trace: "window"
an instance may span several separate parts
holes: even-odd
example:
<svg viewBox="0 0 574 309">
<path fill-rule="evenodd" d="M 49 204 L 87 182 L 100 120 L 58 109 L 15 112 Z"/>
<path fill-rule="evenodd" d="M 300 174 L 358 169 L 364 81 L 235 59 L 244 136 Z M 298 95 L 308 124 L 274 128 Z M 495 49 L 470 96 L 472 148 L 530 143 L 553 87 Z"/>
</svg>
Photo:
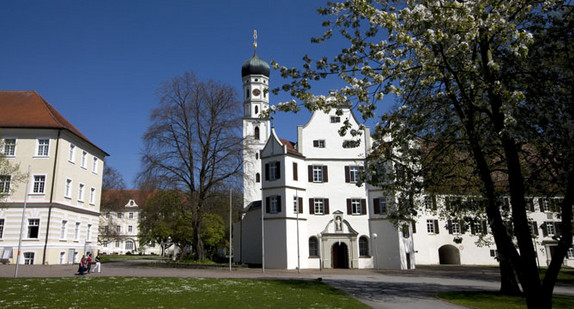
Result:
<svg viewBox="0 0 574 309">
<path fill-rule="evenodd" d="M 369 255 L 369 249 L 368 238 L 365 236 L 361 236 L 359 239 L 359 255 L 362 257 L 368 257 Z"/>
<path fill-rule="evenodd" d="M 83 184 L 79 184 L 78 201 L 79 201 L 83 202 L 84 198 L 85 185 Z"/>
<path fill-rule="evenodd" d="M 48 156 L 49 152 L 49 139 L 38 139 L 37 144 L 37 156 L 44 156 L 42 157 Z"/>
<path fill-rule="evenodd" d="M 128 250 L 132 250 L 134 249 L 134 245 L 133 241 L 128 241 L 130 240 L 126 241 L 125 245 L 125 249 Z"/>
<path fill-rule="evenodd" d="M 44 193 L 45 187 L 45 181 L 46 177 L 43 175 L 34 175 L 33 193 Z"/>
<path fill-rule="evenodd" d="M 10 191 L 11 180 L 11 176 L 9 175 L 0 175 L 0 194 L 5 193 L 9 193 Z"/>
<path fill-rule="evenodd" d="M 0 239 L 2 239 L 3 235 L 3 234 L 5 219 L 0 219 Z"/>
<path fill-rule="evenodd" d="M 470 225 L 471 230 L 471 234 L 475 235 L 480 234 L 486 234 L 487 230 L 487 221 L 485 220 L 475 220 L 477 221 L 473 221 Z"/>
<path fill-rule="evenodd" d="M 116 231 L 117 233 L 121 233 L 121 229 L 120 225 L 117 225 L 116 227 Z"/>
<path fill-rule="evenodd" d="M 324 214 L 324 200 L 322 199 L 314 199 L 314 214 Z"/>
<path fill-rule="evenodd" d="M 303 208 L 302 197 L 293 196 L 293 209 L 294 213 L 303 213 Z"/>
<path fill-rule="evenodd" d="M 107 241 L 103 241 L 103 247 L 106 247 L 107 249 L 108 243 Z"/>
<path fill-rule="evenodd" d="M 319 246 L 318 239 L 315 237 L 313 236 L 309 238 L 309 256 L 312 257 L 319 257 Z"/>
<path fill-rule="evenodd" d="M 331 116 L 330 118 L 330 122 L 333 123 L 340 123 L 341 120 L 339 116 Z"/>
<path fill-rule="evenodd" d="M 133 229 L 132 225 L 129 225 L 128 228 L 128 232 L 130 232 L 130 234 L 133 230 Z"/>
<path fill-rule="evenodd" d="M 294 162 L 293 163 L 292 165 L 293 169 L 293 179 L 294 181 L 298 181 L 298 164 Z"/>
<path fill-rule="evenodd" d="M 69 153 L 69 155 L 68 160 L 73 163 L 75 160 L 75 150 L 76 146 L 74 144 L 70 144 Z"/>
<path fill-rule="evenodd" d="M 433 195 L 430 196 L 428 195 L 424 197 L 424 201 L 425 209 L 428 210 L 436 210 L 436 197 Z"/>
<path fill-rule="evenodd" d="M 3 148 L 3 154 L 6 156 L 15 156 L 16 139 L 4 139 Z"/>
<path fill-rule="evenodd" d="M 84 151 L 82 152 L 81 165 L 82 168 L 86 168 L 87 160 L 87 153 L 88 152 Z"/>
<path fill-rule="evenodd" d="M 329 199 L 327 198 L 310 198 L 309 201 L 309 213 L 312 214 L 329 214 Z"/>
<path fill-rule="evenodd" d="M 426 219 L 427 228 L 427 232 L 433 234 L 439 234 L 439 231 L 438 220 L 434 219 L 428 219 L 427 221 Z"/>
<path fill-rule="evenodd" d="M 373 201 L 374 213 L 376 214 L 387 215 L 388 213 L 387 201 L 385 197 L 380 197 L 382 198 L 375 198 Z"/>
<path fill-rule="evenodd" d="M 134 213 L 132 212 L 130 212 L 128 216 L 129 219 L 133 219 L 134 217 Z"/>
<path fill-rule="evenodd" d="M 463 233 L 462 229 L 463 221 L 462 223 L 458 221 L 453 221 L 449 220 L 448 223 L 449 234 L 459 234 Z"/>
<path fill-rule="evenodd" d="M 325 140 L 313 140 L 313 147 L 318 148 L 325 148 Z"/>
<path fill-rule="evenodd" d="M 490 252 L 490 256 L 495 258 L 496 259 L 498 258 L 498 254 L 497 250 L 493 249 L 491 249 Z"/>
<path fill-rule="evenodd" d="M 37 239 L 39 235 L 39 224 L 40 220 L 38 219 L 28 219 L 28 229 L 27 238 L 33 239 Z"/>
<path fill-rule="evenodd" d="M 257 140 L 261 139 L 260 138 L 260 131 L 259 127 L 255 127 L 254 132 L 254 138 Z"/>
<path fill-rule="evenodd" d="M 529 226 L 531 234 L 532 235 L 539 235 L 538 226 L 536 221 L 531 221 L 530 223 L 529 221 Z"/>
<path fill-rule="evenodd" d="M 532 198 L 527 198 L 526 201 L 527 210 L 531 212 L 534 212 L 535 211 L 534 202 Z"/>
<path fill-rule="evenodd" d="M 117 218 L 119 219 L 123 218 L 123 213 L 117 213 Z"/>
<path fill-rule="evenodd" d="M 572 247 L 568 249 L 567 254 L 567 258 L 570 259 L 574 259 L 574 247 L 573 249 Z"/>
<path fill-rule="evenodd" d="M 98 167 L 98 160 L 95 156 L 93 159 L 92 170 L 93 173 L 97 173 Z"/>
<path fill-rule="evenodd" d="M 105 216 L 107 220 L 108 219 L 110 218 L 110 214 L 108 211 Z"/>
<path fill-rule="evenodd" d="M 269 213 L 277 213 L 281 212 L 281 197 L 279 196 L 268 196 L 270 197 L 266 197 L 266 212 Z"/>
<path fill-rule="evenodd" d="M 66 239 L 66 234 L 67 234 L 66 230 L 67 226 L 67 220 L 63 220 L 62 223 L 61 228 L 60 239 Z"/>
<path fill-rule="evenodd" d="M 545 222 L 543 226 L 543 235 L 546 236 L 552 236 L 556 234 L 558 234 L 557 231 L 557 224 L 556 226 L 555 222 L 552 222 L 548 221 L 550 222 Z"/>
<path fill-rule="evenodd" d="M 362 215 L 366 214 L 366 200 L 364 199 L 347 199 L 347 214 L 354 215 Z"/>
<path fill-rule="evenodd" d="M 35 254 L 34 252 L 26 252 L 22 255 L 24 255 L 24 264 L 27 265 L 32 265 L 34 264 L 34 260 Z"/>
<path fill-rule="evenodd" d="M 90 224 L 88 224 L 87 227 L 86 240 L 89 241 L 91 240 L 91 231 L 92 225 Z"/>
<path fill-rule="evenodd" d="M 550 207 L 550 203 L 548 199 L 540 199 L 540 207 L 541 211 L 545 212 L 549 212 L 551 211 Z"/>
<path fill-rule="evenodd" d="M 89 203 L 93 205 L 95 204 L 95 188 L 91 188 L 90 191 L 90 198 Z"/>
<path fill-rule="evenodd" d="M 409 238 L 410 236 L 410 229 L 409 224 L 403 224 L 401 228 L 403 237 L 405 238 Z"/>
<path fill-rule="evenodd" d="M 74 233 L 74 238 L 75 240 L 79 240 L 80 224 L 79 222 L 76 222 Z"/>
<path fill-rule="evenodd" d="M 120 242 L 121 241 L 117 240 L 115 242 L 115 247 L 118 248 L 120 247 Z"/>
<path fill-rule="evenodd" d="M 327 166 L 315 165 L 310 165 L 309 168 L 309 182 L 321 183 L 322 182 L 328 182 Z"/>
<path fill-rule="evenodd" d="M 265 180 L 273 181 L 274 180 L 280 179 L 281 175 L 280 166 L 280 162 L 271 162 L 265 164 Z"/>
<path fill-rule="evenodd" d="M 65 190 L 65 197 L 70 198 L 71 198 L 71 194 L 72 180 L 70 179 L 66 179 Z"/>
<path fill-rule="evenodd" d="M 357 183 L 359 180 L 359 176 L 360 170 L 361 172 L 363 168 L 360 166 L 345 166 L 345 182 L 348 183 Z"/>
<path fill-rule="evenodd" d="M 256 173 L 256 183 L 260 183 L 260 174 L 258 173 Z"/>
</svg>

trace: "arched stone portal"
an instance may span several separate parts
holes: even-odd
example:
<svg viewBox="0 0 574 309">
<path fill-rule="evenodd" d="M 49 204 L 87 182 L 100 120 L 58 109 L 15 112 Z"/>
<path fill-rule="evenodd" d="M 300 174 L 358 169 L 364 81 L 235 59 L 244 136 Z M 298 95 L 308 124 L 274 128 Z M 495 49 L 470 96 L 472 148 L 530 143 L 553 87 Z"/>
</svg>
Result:
<svg viewBox="0 0 574 309">
<path fill-rule="evenodd" d="M 336 242 L 332 247 L 332 267 L 335 268 L 345 268 L 345 269 L 349 268 L 349 263 L 348 248 L 346 244 L 342 242 Z"/>
<path fill-rule="evenodd" d="M 452 245 L 444 245 L 439 248 L 439 263 L 442 264 L 453 264 L 460 265 L 460 254 L 459 249 Z"/>
</svg>

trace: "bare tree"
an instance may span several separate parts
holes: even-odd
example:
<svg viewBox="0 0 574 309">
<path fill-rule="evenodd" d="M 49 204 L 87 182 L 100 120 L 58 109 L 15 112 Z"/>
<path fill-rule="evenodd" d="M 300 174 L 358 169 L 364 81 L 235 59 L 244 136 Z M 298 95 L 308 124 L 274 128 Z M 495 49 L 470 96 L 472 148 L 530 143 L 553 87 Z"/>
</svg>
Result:
<svg viewBox="0 0 574 309">
<path fill-rule="evenodd" d="M 150 179 L 160 187 L 180 190 L 187 193 L 192 215 L 193 239 L 193 248 L 199 260 L 203 260 L 205 256 L 204 247 L 201 238 L 201 223 L 205 212 L 206 202 L 224 181 L 230 180 L 240 172 L 242 163 L 241 152 L 242 147 L 241 128 L 241 106 L 234 88 L 211 80 L 201 81 L 192 73 L 188 72 L 163 83 L 157 91 L 160 97 L 159 106 L 151 112 L 151 123 L 143 138 L 145 146 L 142 158 L 143 171 L 139 179 L 149 183 Z"/>
<path fill-rule="evenodd" d="M 119 171 L 113 167 L 106 163 L 104 169 L 102 184 L 102 193 L 101 210 L 117 210 L 123 207 L 128 200 L 130 198 L 125 190 L 126 186 L 123 177 Z"/>
</svg>

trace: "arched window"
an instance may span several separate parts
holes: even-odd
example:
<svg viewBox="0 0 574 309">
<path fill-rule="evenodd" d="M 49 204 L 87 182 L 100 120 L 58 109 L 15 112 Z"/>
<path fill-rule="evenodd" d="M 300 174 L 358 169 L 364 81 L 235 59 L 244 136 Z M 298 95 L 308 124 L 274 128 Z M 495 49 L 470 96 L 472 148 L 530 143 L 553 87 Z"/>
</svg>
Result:
<svg viewBox="0 0 574 309">
<path fill-rule="evenodd" d="M 258 140 L 260 139 L 260 131 L 259 127 L 255 127 L 254 132 L 255 139 Z"/>
<path fill-rule="evenodd" d="M 249 89 L 246 89 L 246 96 L 247 100 L 249 97 L 249 93 L 250 93 Z"/>
<path fill-rule="evenodd" d="M 259 183 L 260 181 L 260 174 L 258 173 L 256 173 L 256 183 Z"/>
<path fill-rule="evenodd" d="M 255 115 L 257 115 L 259 111 L 259 107 L 257 106 L 255 106 Z"/>
<path fill-rule="evenodd" d="M 259 157 L 258 153 L 255 153 L 256 160 L 260 159 L 259 158 Z"/>
<path fill-rule="evenodd" d="M 359 239 L 359 255 L 364 257 L 369 256 L 369 247 L 368 238 L 365 236 L 361 236 Z"/>
<path fill-rule="evenodd" d="M 319 246 L 318 239 L 314 236 L 313 236 L 309 238 L 309 256 L 312 257 L 318 257 L 319 255 Z"/>
<path fill-rule="evenodd" d="M 132 250 L 134 249 L 134 245 L 133 241 L 129 240 L 127 241 L 126 241 L 125 245 L 125 249 L 128 250 Z"/>
</svg>

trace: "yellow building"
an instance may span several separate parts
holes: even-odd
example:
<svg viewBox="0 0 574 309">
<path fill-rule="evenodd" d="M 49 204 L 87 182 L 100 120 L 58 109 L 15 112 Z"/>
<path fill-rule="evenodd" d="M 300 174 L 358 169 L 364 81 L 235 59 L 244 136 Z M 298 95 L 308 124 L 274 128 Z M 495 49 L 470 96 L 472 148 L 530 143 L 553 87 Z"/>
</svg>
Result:
<svg viewBox="0 0 574 309">
<path fill-rule="evenodd" d="M 97 250 L 97 244 L 102 177 L 106 152 L 91 142 L 35 91 L 0 91 L 0 151 L 5 159 L 12 164 L 19 164 L 20 173 L 25 174 L 25 180 L 19 183 L 15 182 L 13 175 L 0 175 L 0 188 L 5 194 L 0 203 L 0 260 L 5 263 L 16 263 L 21 226 L 22 230 L 21 254 L 19 260 L 23 264 L 65 264 L 76 263 L 83 254 Z M 24 204 L 26 208 L 23 221 L 22 216 Z"/>
</svg>

